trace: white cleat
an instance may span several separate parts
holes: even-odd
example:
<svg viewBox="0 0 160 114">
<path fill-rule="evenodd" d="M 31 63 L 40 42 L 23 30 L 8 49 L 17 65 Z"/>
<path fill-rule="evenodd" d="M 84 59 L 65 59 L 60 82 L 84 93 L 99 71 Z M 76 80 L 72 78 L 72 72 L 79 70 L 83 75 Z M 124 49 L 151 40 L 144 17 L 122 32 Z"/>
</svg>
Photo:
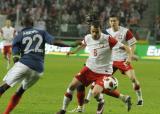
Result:
<svg viewBox="0 0 160 114">
<path fill-rule="evenodd" d="M 74 112 L 83 113 L 84 111 L 84 107 L 82 106 L 83 107 L 78 106 L 78 107 L 70 111 L 67 112 L 74 113 Z"/>
</svg>

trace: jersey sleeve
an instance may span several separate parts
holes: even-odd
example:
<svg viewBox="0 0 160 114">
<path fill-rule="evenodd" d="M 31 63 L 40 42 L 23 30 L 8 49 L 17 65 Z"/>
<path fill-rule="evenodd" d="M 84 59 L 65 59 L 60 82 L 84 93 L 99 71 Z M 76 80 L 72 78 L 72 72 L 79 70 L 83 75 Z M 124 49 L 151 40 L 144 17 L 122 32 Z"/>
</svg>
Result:
<svg viewBox="0 0 160 114">
<path fill-rule="evenodd" d="M 126 34 L 126 41 L 127 41 L 129 46 L 130 46 L 136 43 L 137 42 L 135 38 L 130 30 L 128 30 Z"/>
<path fill-rule="evenodd" d="M 114 38 L 110 36 L 109 35 L 108 43 L 109 41 L 109 45 L 111 49 L 116 45 L 118 41 Z"/>
<path fill-rule="evenodd" d="M 86 43 L 86 36 L 82 41 L 81 43 L 84 45 L 88 45 Z"/>
<path fill-rule="evenodd" d="M 13 56 L 18 55 L 20 55 L 21 51 L 21 39 L 22 35 L 21 34 L 17 35 L 13 40 L 12 45 L 12 52 Z"/>
<path fill-rule="evenodd" d="M 55 39 L 55 37 L 54 37 L 48 33 L 49 32 L 44 31 L 44 36 L 46 43 L 50 44 L 54 44 L 53 43 Z"/>
</svg>

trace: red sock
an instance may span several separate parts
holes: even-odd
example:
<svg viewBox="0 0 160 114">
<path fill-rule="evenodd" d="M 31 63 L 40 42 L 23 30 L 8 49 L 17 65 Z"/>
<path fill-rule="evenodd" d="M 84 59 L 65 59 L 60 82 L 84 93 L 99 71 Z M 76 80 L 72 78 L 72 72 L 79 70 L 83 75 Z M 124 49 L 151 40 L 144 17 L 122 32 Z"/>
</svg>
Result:
<svg viewBox="0 0 160 114">
<path fill-rule="evenodd" d="M 140 85 L 136 84 L 134 84 L 134 90 L 136 91 L 140 89 Z"/>
<path fill-rule="evenodd" d="M 85 92 L 86 91 L 79 91 L 81 92 L 77 91 L 77 93 L 78 105 L 81 106 L 84 104 Z"/>
<path fill-rule="evenodd" d="M 16 106 L 19 102 L 21 97 L 22 96 L 19 96 L 15 94 L 16 95 L 13 95 L 9 103 L 8 104 L 8 105 L 4 113 L 2 114 L 9 114 Z"/>
<path fill-rule="evenodd" d="M 1 92 L 0 94 L 0 98 L 2 96 Z"/>
<path fill-rule="evenodd" d="M 110 91 L 108 89 L 104 89 L 106 90 L 103 90 L 103 94 L 104 93 L 110 96 L 117 98 L 119 98 L 120 94 L 120 92 L 118 90 Z"/>
</svg>

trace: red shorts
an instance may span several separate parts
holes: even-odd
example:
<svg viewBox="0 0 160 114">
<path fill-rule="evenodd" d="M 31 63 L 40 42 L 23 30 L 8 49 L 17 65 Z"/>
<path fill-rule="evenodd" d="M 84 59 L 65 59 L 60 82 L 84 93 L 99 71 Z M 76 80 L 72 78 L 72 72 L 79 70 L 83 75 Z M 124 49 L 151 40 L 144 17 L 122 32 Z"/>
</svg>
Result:
<svg viewBox="0 0 160 114">
<path fill-rule="evenodd" d="M 8 55 L 7 54 L 11 55 L 11 50 L 12 46 L 10 45 L 6 46 L 5 47 L 4 45 L 3 50 L 4 55 Z"/>
<path fill-rule="evenodd" d="M 103 80 L 107 77 L 112 75 L 103 74 L 99 74 L 92 71 L 87 67 L 85 65 L 80 72 L 75 76 L 80 82 L 82 82 L 83 85 L 87 86 L 91 84 L 93 82 L 94 82 L 99 85 L 103 87 L 104 87 L 104 81 Z"/>
<path fill-rule="evenodd" d="M 114 61 L 113 63 L 113 67 L 114 73 L 118 68 L 120 70 L 123 75 L 126 71 L 133 69 L 131 65 L 132 64 L 125 64 L 125 61 Z"/>
</svg>

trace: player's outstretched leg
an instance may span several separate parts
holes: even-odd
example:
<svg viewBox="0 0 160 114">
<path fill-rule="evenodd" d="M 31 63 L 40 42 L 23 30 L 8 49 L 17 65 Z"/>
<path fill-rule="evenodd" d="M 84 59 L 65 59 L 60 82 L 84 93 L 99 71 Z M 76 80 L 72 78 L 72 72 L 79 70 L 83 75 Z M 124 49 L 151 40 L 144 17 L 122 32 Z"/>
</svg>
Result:
<svg viewBox="0 0 160 114">
<path fill-rule="evenodd" d="M 104 89 L 103 92 L 105 94 L 113 97 L 118 98 L 124 102 L 126 106 L 128 111 L 130 111 L 132 105 L 131 101 L 131 97 L 130 96 L 121 94 L 118 90 L 110 91 L 108 89 Z"/>
<path fill-rule="evenodd" d="M 16 93 L 12 96 L 8 104 L 8 105 L 5 110 L 3 114 L 10 114 L 10 113 L 16 106 L 19 102 L 21 98 L 21 97 L 25 91 L 21 86 Z"/>
<path fill-rule="evenodd" d="M 0 98 L 4 92 L 11 87 L 9 85 L 5 83 L 6 84 L 1 85 L 0 88 Z"/>
</svg>

